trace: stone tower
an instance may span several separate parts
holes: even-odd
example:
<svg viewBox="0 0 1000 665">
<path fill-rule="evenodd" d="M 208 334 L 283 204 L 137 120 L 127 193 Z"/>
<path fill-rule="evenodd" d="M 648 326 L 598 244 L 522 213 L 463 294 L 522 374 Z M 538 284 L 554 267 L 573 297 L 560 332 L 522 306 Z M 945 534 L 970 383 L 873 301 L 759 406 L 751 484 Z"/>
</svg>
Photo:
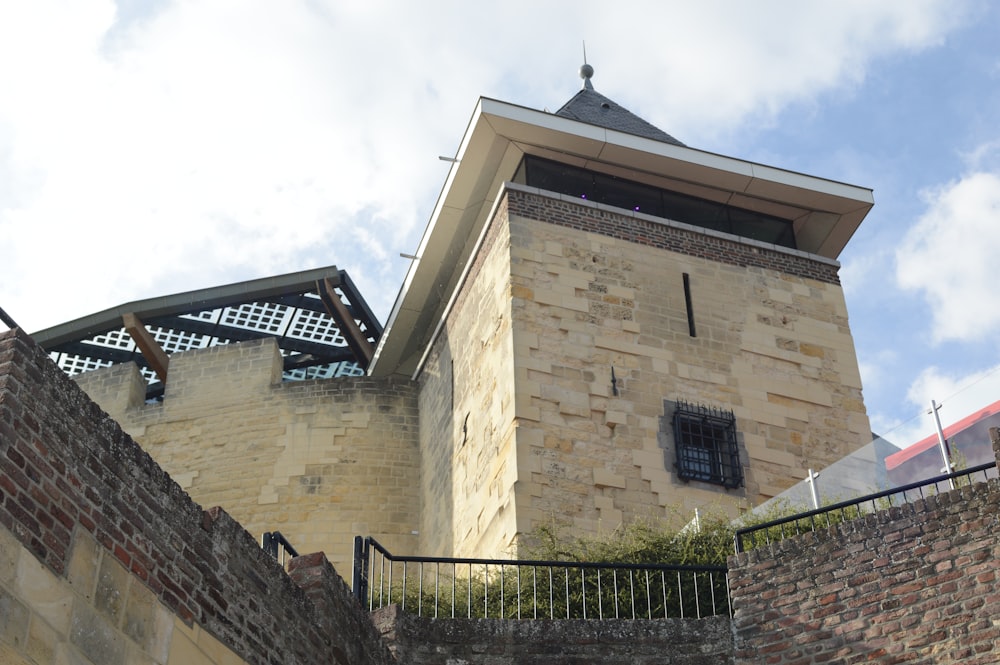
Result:
<svg viewBox="0 0 1000 665">
<path fill-rule="evenodd" d="M 479 101 L 368 372 L 409 377 L 419 385 L 421 496 L 420 551 L 425 554 L 496 555 L 513 546 L 517 536 L 552 521 L 570 525 L 574 532 L 607 532 L 628 519 L 691 517 L 695 508 L 711 505 L 735 514 L 740 505 L 753 505 L 871 440 L 836 258 L 873 204 L 870 190 L 696 150 L 636 116 L 595 90 L 585 65 L 583 88 L 554 114 L 484 98 Z"/>
</svg>

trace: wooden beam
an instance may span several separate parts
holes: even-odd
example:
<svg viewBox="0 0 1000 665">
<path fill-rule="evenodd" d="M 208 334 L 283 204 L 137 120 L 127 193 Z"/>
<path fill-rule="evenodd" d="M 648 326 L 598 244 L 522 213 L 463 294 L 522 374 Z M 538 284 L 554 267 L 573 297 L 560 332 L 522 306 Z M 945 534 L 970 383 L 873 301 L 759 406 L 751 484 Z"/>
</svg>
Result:
<svg viewBox="0 0 1000 665">
<path fill-rule="evenodd" d="M 169 357 L 149 332 L 139 318 L 133 313 L 126 313 L 121 316 L 124 327 L 136 344 L 149 366 L 156 374 L 159 379 L 165 386 L 169 361 Z"/>
<path fill-rule="evenodd" d="M 338 294 L 334 289 L 335 285 L 329 277 L 317 281 L 317 290 L 323 303 L 329 314 L 336 322 L 348 345 L 358 358 L 364 360 L 362 364 L 366 368 L 371 361 L 374 353 L 373 347 L 352 316 Z"/>
</svg>

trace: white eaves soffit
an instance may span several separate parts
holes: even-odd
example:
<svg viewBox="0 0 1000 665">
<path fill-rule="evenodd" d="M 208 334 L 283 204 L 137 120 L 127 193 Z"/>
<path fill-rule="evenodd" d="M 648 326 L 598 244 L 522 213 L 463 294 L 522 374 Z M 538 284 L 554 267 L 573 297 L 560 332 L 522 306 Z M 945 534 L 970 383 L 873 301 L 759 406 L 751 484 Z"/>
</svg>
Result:
<svg viewBox="0 0 1000 665">
<path fill-rule="evenodd" d="M 474 250 L 504 182 L 511 179 L 524 154 L 531 154 L 704 198 L 793 220 L 798 249 L 835 260 L 874 203 L 871 190 L 615 131 L 548 113 L 482 97 L 474 112 L 418 248 L 392 310 L 369 371 L 372 375 L 412 374 L 431 339 Z"/>
</svg>

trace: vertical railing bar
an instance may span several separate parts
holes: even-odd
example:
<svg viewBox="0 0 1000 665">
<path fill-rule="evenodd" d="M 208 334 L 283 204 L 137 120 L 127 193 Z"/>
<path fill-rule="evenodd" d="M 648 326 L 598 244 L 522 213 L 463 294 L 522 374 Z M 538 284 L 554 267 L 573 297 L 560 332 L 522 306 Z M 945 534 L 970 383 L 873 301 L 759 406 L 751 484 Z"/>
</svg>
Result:
<svg viewBox="0 0 1000 665">
<path fill-rule="evenodd" d="M 402 588 L 401 592 L 402 594 L 401 609 L 405 614 L 406 608 L 406 595 L 407 573 L 407 561 L 403 561 L 403 573 Z"/>
<path fill-rule="evenodd" d="M 532 569 L 532 594 L 533 614 L 533 618 L 537 620 L 537 589 L 536 568 L 533 564 Z"/>
<path fill-rule="evenodd" d="M 597 587 L 598 601 L 599 619 L 603 619 L 603 595 L 601 583 L 601 577 L 602 569 L 598 568 L 597 571 Z"/>
<path fill-rule="evenodd" d="M 731 619 L 733 615 L 732 605 L 731 590 L 729 583 L 729 577 L 727 571 L 726 578 L 726 595 L 728 612 Z"/>
<path fill-rule="evenodd" d="M 712 615 L 715 616 L 717 615 L 717 609 L 715 596 L 715 592 L 714 573 L 710 571 L 709 574 L 709 578 L 711 594 L 712 608 Z"/>
<path fill-rule="evenodd" d="M 618 619 L 619 618 L 618 613 L 618 568 L 611 568 L 611 579 L 614 583 L 615 587 L 615 618 Z"/>
<path fill-rule="evenodd" d="M 422 616 L 422 602 L 423 570 L 423 563 L 422 561 L 418 563 L 418 573 L 419 577 L 418 582 L 418 617 Z"/>
<path fill-rule="evenodd" d="M 700 609 L 700 601 L 698 587 L 698 572 L 693 572 L 692 574 L 694 585 L 695 606 L 696 612 L 696 618 L 700 619 L 702 617 Z"/>
<path fill-rule="evenodd" d="M 684 612 L 683 589 L 680 571 L 678 569 L 677 574 L 678 594 L 679 600 L 680 614 L 680 618 L 684 619 Z"/>
<path fill-rule="evenodd" d="M 387 595 L 387 599 L 386 605 L 392 605 L 392 584 L 393 572 L 394 568 L 392 560 L 389 560 L 389 568 L 388 583 L 386 591 Z"/>
<path fill-rule="evenodd" d="M 484 564 L 484 618 L 489 618 L 488 609 L 489 587 L 489 564 Z"/>
<path fill-rule="evenodd" d="M 440 562 L 435 564 L 435 591 L 434 618 L 438 618 L 439 605 L 440 599 L 440 590 L 439 586 L 440 582 Z"/>
<path fill-rule="evenodd" d="M 379 590 L 379 607 L 383 607 L 383 588 L 386 579 L 385 574 L 385 564 L 386 558 L 384 554 L 380 553 L 380 567 Z M 391 567 L 390 569 L 390 576 L 391 574 Z"/>
<path fill-rule="evenodd" d="M 554 593 L 553 591 L 554 583 L 552 575 L 553 568 L 549 565 L 548 570 L 549 581 L 550 619 L 554 619 Z"/>
<path fill-rule="evenodd" d="M 663 596 L 664 619 L 668 618 L 668 609 L 666 589 L 665 576 L 665 572 L 662 568 L 660 571 L 661 579 L 661 589 Z"/>
<path fill-rule="evenodd" d="M 634 585 L 634 573 L 632 569 L 629 569 L 629 581 L 630 593 L 631 613 L 633 621 L 636 617 L 636 603 Z"/>
<path fill-rule="evenodd" d="M 505 567 L 502 563 L 500 569 L 500 605 L 499 618 L 504 619 L 505 617 Z"/>
<path fill-rule="evenodd" d="M 646 592 L 647 600 L 647 618 L 652 619 L 651 591 L 649 573 L 648 567 L 645 571 Z"/>
<path fill-rule="evenodd" d="M 469 567 L 469 572 L 467 586 L 468 593 L 467 614 L 467 618 L 471 618 L 472 596 L 472 592 L 471 588 L 472 582 L 472 565 L 470 562 Z"/>
<path fill-rule="evenodd" d="M 452 618 L 456 617 L 455 616 L 456 608 L 456 589 L 458 581 L 457 578 L 457 565 L 454 561 L 452 564 L 453 573 L 452 571 L 452 595 L 451 610 Z"/>
<path fill-rule="evenodd" d="M 517 578 L 516 577 L 517 600 L 517 619 L 520 620 L 521 618 L 521 567 L 519 564 L 516 568 Z"/>
<path fill-rule="evenodd" d="M 585 572 L 585 568 L 581 566 L 581 583 L 582 597 L 583 619 L 587 619 L 586 602 L 586 593 Z"/>
<path fill-rule="evenodd" d="M 570 606 L 569 583 L 569 568 L 565 566 L 564 570 L 565 578 L 565 588 L 566 610 L 566 618 L 569 619 L 570 617 Z"/>
</svg>

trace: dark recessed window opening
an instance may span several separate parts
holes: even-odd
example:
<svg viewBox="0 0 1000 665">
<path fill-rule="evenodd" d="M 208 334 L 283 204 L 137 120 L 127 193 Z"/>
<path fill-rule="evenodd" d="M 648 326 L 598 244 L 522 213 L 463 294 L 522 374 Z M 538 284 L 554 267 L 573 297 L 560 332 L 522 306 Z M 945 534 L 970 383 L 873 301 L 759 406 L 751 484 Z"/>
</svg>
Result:
<svg viewBox="0 0 1000 665">
<path fill-rule="evenodd" d="M 699 227 L 715 230 L 795 249 L 795 239 L 791 221 L 671 191 L 529 155 L 524 157 L 513 179 L 517 183 L 669 219 Z"/>
<path fill-rule="evenodd" d="M 693 480 L 722 485 L 727 488 L 736 488 L 743 485 L 743 473 L 739 457 L 734 412 L 678 402 L 673 418 L 676 459 L 675 465 L 678 477 L 684 480 Z"/>
<path fill-rule="evenodd" d="M 696 332 L 693 309 L 692 302 L 689 273 L 683 273 L 682 277 L 689 332 L 690 337 L 696 337 Z"/>
</svg>

